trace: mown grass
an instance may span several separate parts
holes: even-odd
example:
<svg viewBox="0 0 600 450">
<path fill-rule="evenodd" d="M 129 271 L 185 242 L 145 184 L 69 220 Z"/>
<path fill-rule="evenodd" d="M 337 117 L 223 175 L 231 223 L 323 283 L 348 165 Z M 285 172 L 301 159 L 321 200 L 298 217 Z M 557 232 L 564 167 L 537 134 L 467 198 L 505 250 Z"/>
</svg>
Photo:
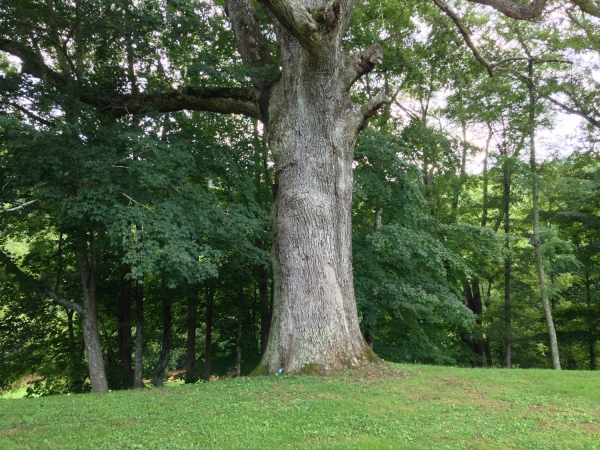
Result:
<svg viewBox="0 0 600 450">
<path fill-rule="evenodd" d="M 408 449 L 469 448 L 600 449 L 600 374 L 592 372 L 526 370 L 464 369 L 433 366 L 382 364 L 371 368 L 345 372 L 331 378 L 282 376 L 231 379 L 201 384 L 175 386 L 171 388 L 0 401 L 0 449 L 38 448 L 59 449 L 87 448 L 110 449 L 181 449 L 204 448 L 248 449 L 277 448 L 341 448 Z"/>
</svg>

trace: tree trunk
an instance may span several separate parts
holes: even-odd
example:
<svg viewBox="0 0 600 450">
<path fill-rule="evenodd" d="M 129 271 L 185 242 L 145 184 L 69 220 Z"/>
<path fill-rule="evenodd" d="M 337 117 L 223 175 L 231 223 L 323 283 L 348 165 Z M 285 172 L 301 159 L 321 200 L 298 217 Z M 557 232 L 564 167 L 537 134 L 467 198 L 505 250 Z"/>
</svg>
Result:
<svg viewBox="0 0 600 450">
<path fill-rule="evenodd" d="M 158 387 L 163 386 L 164 380 L 164 374 L 168 364 L 170 356 L 172 333 L 171 301 L 170 297 L 170 293 L 164 285 L 164 281 L 161 289 L 163 320 L 163 333 L 161 349 L 155 372 L 155 376 L 153 380 L 153 386 Z"/>
<path fill-rule="evenodd" d="M 481 227 L 486 227 L 488 219 L 488 187 L 489 183 L 488 168 L 488 159 L 489 147 L 493 133 L 491 125 L 488 124 L 488 136 L 484 150 L 483 169 L 483 189 L 482 210 Z M 492 360 L 489 335 L 485 332 L 484 347 L 484 351 L 487 368 L 492 366 Z M 486 310 L 489 308 L 491 300 L 491 280 L 488 283 L 488 288 L 485 302 Z"/>
<path fill-rule="evenodd" d="M 477 280 L 473 280 L 472 285 L 467 281 L 465 284 L 465 290 L 468 308 L 472 311 L 476 318 L 476 335 L 470 341 L 470 348 L 477 357 L 477 359 L 471 361 L 471 367 L 483 367 L 483 347 L 481 341 L 482 315 L 483 307 L 479 283 Z"/>
<path fill-rule="evenodd" d="M 462 133 L 461 152 L 461 161 L 459 178 L 459 182 L 457 186 L 454 191 L 454 198 L 451 207 L 452 210 L 457 210 L 459 203 L 460 195 L 462 191 L 466 176 L 466 164 L 468 145 L 466 135 L 466 121 L 462 121 L 461 124 Z"/>
<path fill-rule="evenodd" d="M 505 367 L 510 369 L 512 365 L 512 344 L 511 321 L 510 287 L 511 271 L 510 238 L 510 174 L 508 165 L 508 161 L 505 161 L 503 169 L 503 192 L 504 214 L 505 220 L 504 224 L 505 246 L 507 253 L 505 260 L 504 275 L 504 289 L 505 311 L 506 352 L 505 359 Z"/>
<path fill-rule="evenodd" d="M 492 367 L 493 364 L 491 351 L 490 346 L 490 340 L 489 335 L 486 334 L 484 344 L 484 350 L 486 361 L 486 367 Z M 492 284 L 491 279 L 488 283 L 488 289 L 487 289 L 485 302 L 486 310 L 490 307 L 491 303 L 491 288 Z"/>
<path fill-rule="evenodd" d="M 143 299 L 143 281 L 138 280 L 136 283 L 135 297 L 136 303 L 136 322 L 135 345 L 134 383 L 134 388 L 139 388 L 143 387 L 143 332 L 144 322 Z"/>
<path fill-rule="evenodd" d="M 537 273 L 541 299 L 548 330 L 553 367 L 556 371 L 561 369 L 560 362 L 557 339 L 550 305 L 547 293 L 545 274 L 543 268 L 543 264 L 541 242 L 539 227 L 539 181 L 537 171 L 537 165 L 535 159 L 535 98 L 533 82 L 533 62 L 531 58 L 528 62 L 529 79 L 527 83 L 529 92 L 529 117 L 530 151 L 530 163 L 533 182 L 532 192 L 533 200 L 533 234 L 531 240 L 534 247 L 535 255 L 535 264 Z"/>
<path fill-rule="evenodd" d="M 372 333 L 373 319 L 369 320 L 368 317 L 377 315 L 372 312 L 377 310 L 377 289 L 374 283 L 371 287 L 371 291 L 372 299 L 370 303 L 370 314 L 366 311 L 363 312 L 364 336 L 365 341 L 368 346 L 372 349 L 374 348 L 374 338 Z M 381 228 L 382 224 L 382 209 L 376 206 L 374 218 L 373 229 L 376 233 Z"/>
<path fill-rule="evenodd" d="M 132 388 L 134 376 L 133 370 L 132 351 L 131 345 L 132 343 L 131 322 L 131 299 L 130 295 L 131 281 L 124 279 L 129 271 L 124 269 L 122 273 L 121 289 L 117 311 L 118 328 L 117 341 L 119 349 L 123 382 L 123 388 Z"/>
<path fill-rule="evenodd" d="M 82 327 L 91 384 L 92 384 L 92 392 L 107 392 L 108 388 L 98 326 L 98 317 L 96 296 L 97 278 L 97 272 L 99 261 L 99 255 L 97 255 L 93 240 L 93 233 L 89 233 L 89 250 L 88 245 L 87 236 L 84 242 L 76 245 L 75 250 L 76 258 L 82 284 L 83 299 Z"/>
<path fill-rule="evenodd" d="M 488 166 L 488 159 L 489 147 L 493 132 L 491 127 L 488 123 L 488 136 L 484 150 L 483 169 L 482 177 L 483 179 L 483 190 L 482 209 L 482 213 L 481 226 L 486 228 L 488 217 L 488 187 L 489 183 Z"/>
<path fill-rule="evenodd" d="M 213 288 L 209 288 L 208 290 L 206 310 L 206 324 L 205 347 L 205 356 L 204 379 L 206 381 L 210 381 L 211 371 L 212 342 L 213 309 L 214 303 L 214 295 L 215 293 Z"/>
<path fill-rule="evenodd" d="M 262 360 L 262 369 L 272 374 L 282 368 L 287 372 L 315 372 L 326 374 L 347 366 L 356 366 L 373 355 L 360 334 L 353 284 L 351 236 L 352 176 L 353 150 L 358 131 L 366 124 L 367 104 L 363 115 L 350 99 L 350 88 L 357 74 L 357 68 L 345 67 L 346 60 L 341 48 L 341 35 L 334 35 L 309 51 L 280 26 L 275 26 L 281 49 L 282 78 L 272 89 L 269 113 L 268 141 L 274 160 L 278 186 L 271 217 L 273 234 L 272 255 L 273 276 L 275 285 L 272 323 L 267 348 Z"/>
<path fill-rule="evenodd" d="M 187 331 L 186 354 L 186 361 L 185 365 L 186 375 L 185 383 L 193 382 L 192 378 L 190 377 L 193 366 L 195 362 L 196 356 L 196 319 L 198 300 L 198 292 L 194 289 L 188 301 L 187 314 Z"/>
<path fill-rule="evenodd" d="M 589 319 L 588 326 L 589 340 L 588 344 L 589 348 L 589 352 L 590 364 L 589 363 L 590 370 L 596 370 L 596 364 L 595 341 L 595 330 L 594 323 L 593 319 Z M 588 315 L 592 315 L 592 300 L 591 285 L 590 274 L 588 273 L 588 269 L 586 266 L 585 281 L 586 297 L 586 301 L 588 309 Z"/>
<path fill-rule="evenodd" d="M 237 324 L 236 357 L 236 376 L 241 378 L 241 370 L 242 354 L 241 349 L 242 331 L 242 327 L 244 307 L 245 298 L 244 291 L 244 278 L 242 274 L 240 282 L 239 299 L 239 307 L 237 320 Z"/>
</svg>

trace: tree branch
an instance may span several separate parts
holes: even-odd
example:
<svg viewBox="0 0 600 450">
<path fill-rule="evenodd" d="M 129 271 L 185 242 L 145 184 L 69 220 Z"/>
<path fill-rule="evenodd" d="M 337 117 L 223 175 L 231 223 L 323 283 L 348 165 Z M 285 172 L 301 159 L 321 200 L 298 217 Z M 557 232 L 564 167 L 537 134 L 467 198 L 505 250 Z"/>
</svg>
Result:
<svg viewBox="0 0 600 450">
<path fill-rule="evenodd" d="M 43 80 L 54 86 L 65 86 L 67 83 L 63 76 L 49 68 L 45 63 L 42 56 L 36 52 L 17 42 L 7 39 L 0 39 L 0 50 L 8 53 L 19 58 L 22 62 L 22 72 Z"/>
<path fill-rule="evenodd" d="M 514 0 L 467 0 L 468 2 L 481 4 L 483 5 L 490 6 L 498 11 L 511 18 L 518 20 L 531 20 L 540 16 L 546 6 L 547 0 L 532 0 L 527 6 Z M 584 2 L 589 0 L 572 0 L 575 1 L 582 1 Z"/>
<path fill-rule="evenodd" d="M 386 94 L 383 92 L 379 92 L 378 94 L 371 98 L 368 102 L 361 106 L 360 110 L 363 117 L 363 119 L 359 130 L 363 130 L 368 124 L 370 117 L 374 115 L 381 106 L 385 103 L 389 103 L 390 101 Z"/>
<path fill-rule="evenodd" d="M 455 23 L 465 42 L 475 57 L 486 69 L 491 78 L 495 72 L 504 71 L 512 72 L 525 79 L 530 79 L 527 76 L 511 68 L 500 68 L 500 66 L 508 62 L 519 61 L 531 61 L 535 63 L 561 63 L 572 64 L 572 61 L 560 59 L 545 59 L 532 57 L 525 43 L 521 42 L 528 56 L 524 57 L 507 58 L 493 63 L 488 61 L 479 51 L 472 41 L 470 35 L 460 17 L 448 7 L 448 5 L 442 0 L 432 0 L 436 5 L 443 12 Z"/>
<path fill-rule="evenodd" d="M 580 10 L 586 13 L 595 17 L 600 18 L 600 5 L 593 0 L 570 0 L 570 2 L 578 6 Z"/>
<path fill-rule="evenodd" d="M 491 64 L 481 54 L 473 43 L 467 30 L 459 16 L 451 10 L 443 0 L 433 0 L 437 7 L 449 17 L 456 25 L 465 42 L 472 52 L 475 57 L 486 69 L 491 78 L 493 76 L 493 68 Z"/>
<path fill-rule="evenodd" d="M 359 79 L 363 76 L 372 71 L 383 62 L 383 49 L 379 43 L 375 43 L 362 52 L 350 55 L 345 55 L 345 66 L 349 68 L 345 69 L 348 74 L 347 84 L 350 87 Z"/>
<path fill-rule="evenodd" d="M 508 62 L 521 61 L 528 61 L 530 60 L 535 63 L 556 63 L 573 64 L 573 62 L 569 60 L 557 59 L 551 59 L 553 58 L 548 59 L 532 57 L 516 57 L 514 58 L 507 58 L 491 64 L 491 68 L 493 69 Z"/>
<path fill-rule="evenodd" d="M 394 98 L 393 103 L 394 103 L 399 107 L 412 119 L 420 119 L 420 116 L 416 113 L 415 112 L 410 110 L 404 106 Z"/>
<path fill-rule="evenodd" d="M 0 212 L 11 212 L 19 210 L 36 202 L 38 200 L 36 199 L 29 201 L 19 204 L 18 205 L 11 208 L 6 209 L 4 208 L 0 208 Z"/>
<path fill-rule="evenodd" d="M 600 46 L 600 40 L 597 35 L 590 31 L 589 27 L 587 26 L 581 21 L 573 15 L 573 10 L 567 8 L 566 13 L 572 22 L 576 24 L 580 29 L 584 31 L 589 40 L 596 46 Z"/>
<path fill-rule="evenodd" d="M 83 314 L 83 307 L 77 303 L 71 301 L 59 295 L 53 290 L 43 285 L 34 277 L 21 270 L 7 254 L 0 248 L 0 264 L 5 265 L 6 271 L 13 274 L 18 283 L 34 285 L 56 303 L 67 308 L 75 311 L 80 314 Z"/>
<path fill-rule="evenodd" d="M 548 95 L 542 96 L 555 105 L 559 107 L 568 113 L 576 115 L 583 118 L 595 127 L 600 129 L 600 121 L 592 117 L 586 113 L 582 111 L 568 106 L 556 100 Z"/>
<path fill-rule="evenodd" d="M 319 25 L 315 19 L 304 5 L 298 0 L 258 0 L 261 5 L 272 13 L 280 24 L 306 48 L 311 49 L 317 48 L 320 42 Z"/>
<path fill-rule="evenodd" d="M 375 114 L 376 112 L 384 103 L 389 102 L 389 100 L 386 94 L 382 92 L 380 92 L 373 97 L 365 104 L 361 106 L 361 113 L 365 118 L 369 118 Z"/>
<path fill-rule="evenodd" d="M 250 0 L 227 0 L 226 7 L 226 13 L 230 20 L 238 51 L 239 51 L 245 66 L 255 72 L 250 74 L 253 85 L 258 89 L 264 89 L 270 85 L 279 72 L 268 48 L 267 43 L 261 31 L 256 11 Z M 257 69 L 266 69 L 264 74 L 257 73 Z"/>
<path fill-rule="evenodd" d="M 83 103 L 105 110 L 110 110 L 115 117 L 121 117 L 128 114 L 136 114 L 148 111 L 169 112 L 187 110 L 207 111 L 226 114 L 240 114 L 264 120 L 259 105 L 260 92 L 250 88 L 202 88 L 184 87 L 180 89 L 163 92 L 140 94 L 119 94 L 99 95 L 92 89 L 81 89 L 79 93 L 79 100 Z M 7 39 L 0 39 L 0 50 L 11 54 L 19 58 L 23 63 L 22 71 L 42 80 L 56 87 L 65 87 L 70 84 L 66 78 L 46 66 L 41 55 L 21 44 Z"/>
<path fill-rule="evenodd" d="M 4 104 L 16 109 L 20 111 L 32 119 L 36 120 L 36 121 L 49 127 L 54 127 L 57 125 L 54 123 L 46 120 L 33 113 L 25 108 L 11 102 L 3 102 Z"/>
<path fill-rule="evenodd" d="M 131 94 L 111 95 L 106 98 L 98 98 L 86 91 L 80 95 L 80 100 L 84 103 L 112 112 L 113 116 L 120 117 L 130 114 L 136 114 L 153 111 L 164 113 L 185 110 L 207 111 L 226 114 L 241 114 L 263 120 L 259 105 L 259 92 L 251 88 L 199 88 L 185 87 L 169 91 L 135 95 Z"/>
</svg>

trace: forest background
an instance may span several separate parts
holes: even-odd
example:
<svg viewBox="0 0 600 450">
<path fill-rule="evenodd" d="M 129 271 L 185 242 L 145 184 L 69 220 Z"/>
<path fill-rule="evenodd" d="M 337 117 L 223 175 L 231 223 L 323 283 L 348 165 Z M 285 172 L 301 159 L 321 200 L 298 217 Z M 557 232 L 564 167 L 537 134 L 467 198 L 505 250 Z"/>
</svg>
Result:
<svg viewBox="0 0 600 450">
<path fill-rule="evenodd" d="M 167 369 L 186 368 L 186 382 L 253 371 L 265 350 L 271 322 L 273 279 L 269 258 L 271 239 L 269 218 L 278 182 L 259 119 L 203 111 L 153 110 L 152 92 L 173 92 L 187 84 L 210 93 L 247 86 L 261 70 L 246 66 L 237 52 L 230 23 L 220 2 L 156 1 L 2 2 L 0 10 L 0 103 L 0 183 L 3 189 L 0 216 L 0 387 L 6 389 L 26 375 L 36 374 L 29 395 L 90 391 L 90 353 L 100 355 L 111 390 L 141 385 L 143 378 L 161 386 Z M 348 52 L 360 51 L 379 41 L 385 58 L 377 68 L 353 85 L 354 101 L 387 98 L 358 139 L 354 154 L 352 221 L 354 280 L 361 331 L 372 349 L 385 360 L 460 365 L 595 370 L 600 317 L 599 280 L 598 80 L 599 21 L 572 4 L 551 3 L 539 19 L 518 23 L 488 8 L 464 2 L 374 1 L 358 2 L 342 44 Z M 99 103 L 107 91 L 134 96 L 143 90 L 148 96 L 146 106 L 127 111 Z M 552 141 L 557 119 L 567 113 L 582 120 L 575 130 Z M 268 39 L 273 37 L 268 18 L 260 7 L 257 18 Z M 85 333 L 100 335 L 99 348 L 85 348 Z"/>
</svg>

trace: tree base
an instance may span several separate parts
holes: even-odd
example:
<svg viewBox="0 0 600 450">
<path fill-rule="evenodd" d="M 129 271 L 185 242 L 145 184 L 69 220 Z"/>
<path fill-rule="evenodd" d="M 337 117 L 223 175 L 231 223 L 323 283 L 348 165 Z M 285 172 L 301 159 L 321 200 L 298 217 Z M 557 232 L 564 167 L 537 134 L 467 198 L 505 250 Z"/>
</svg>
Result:
<svg viewBox="0 0 600 450">
<path fill-rule="evenodd" d="M 329 376 L 347 369 L 352 369 L 364 367 L 373 364 L 379 364 L 383 362 L 371 348 L 365 343 L 361 354 L 357 355 L 350 361 L 345 361 L 339 360 L 333 363 L 322 365 L 315 363 L 308 363 L 298 370 L 284 371 L 283 374 L 318 376 Z M 276 375 L 277 370 L 271 371 L 265 363 L 261 362 L 250 374 L 251 377 L 258 376 Z"/>
</svg>

